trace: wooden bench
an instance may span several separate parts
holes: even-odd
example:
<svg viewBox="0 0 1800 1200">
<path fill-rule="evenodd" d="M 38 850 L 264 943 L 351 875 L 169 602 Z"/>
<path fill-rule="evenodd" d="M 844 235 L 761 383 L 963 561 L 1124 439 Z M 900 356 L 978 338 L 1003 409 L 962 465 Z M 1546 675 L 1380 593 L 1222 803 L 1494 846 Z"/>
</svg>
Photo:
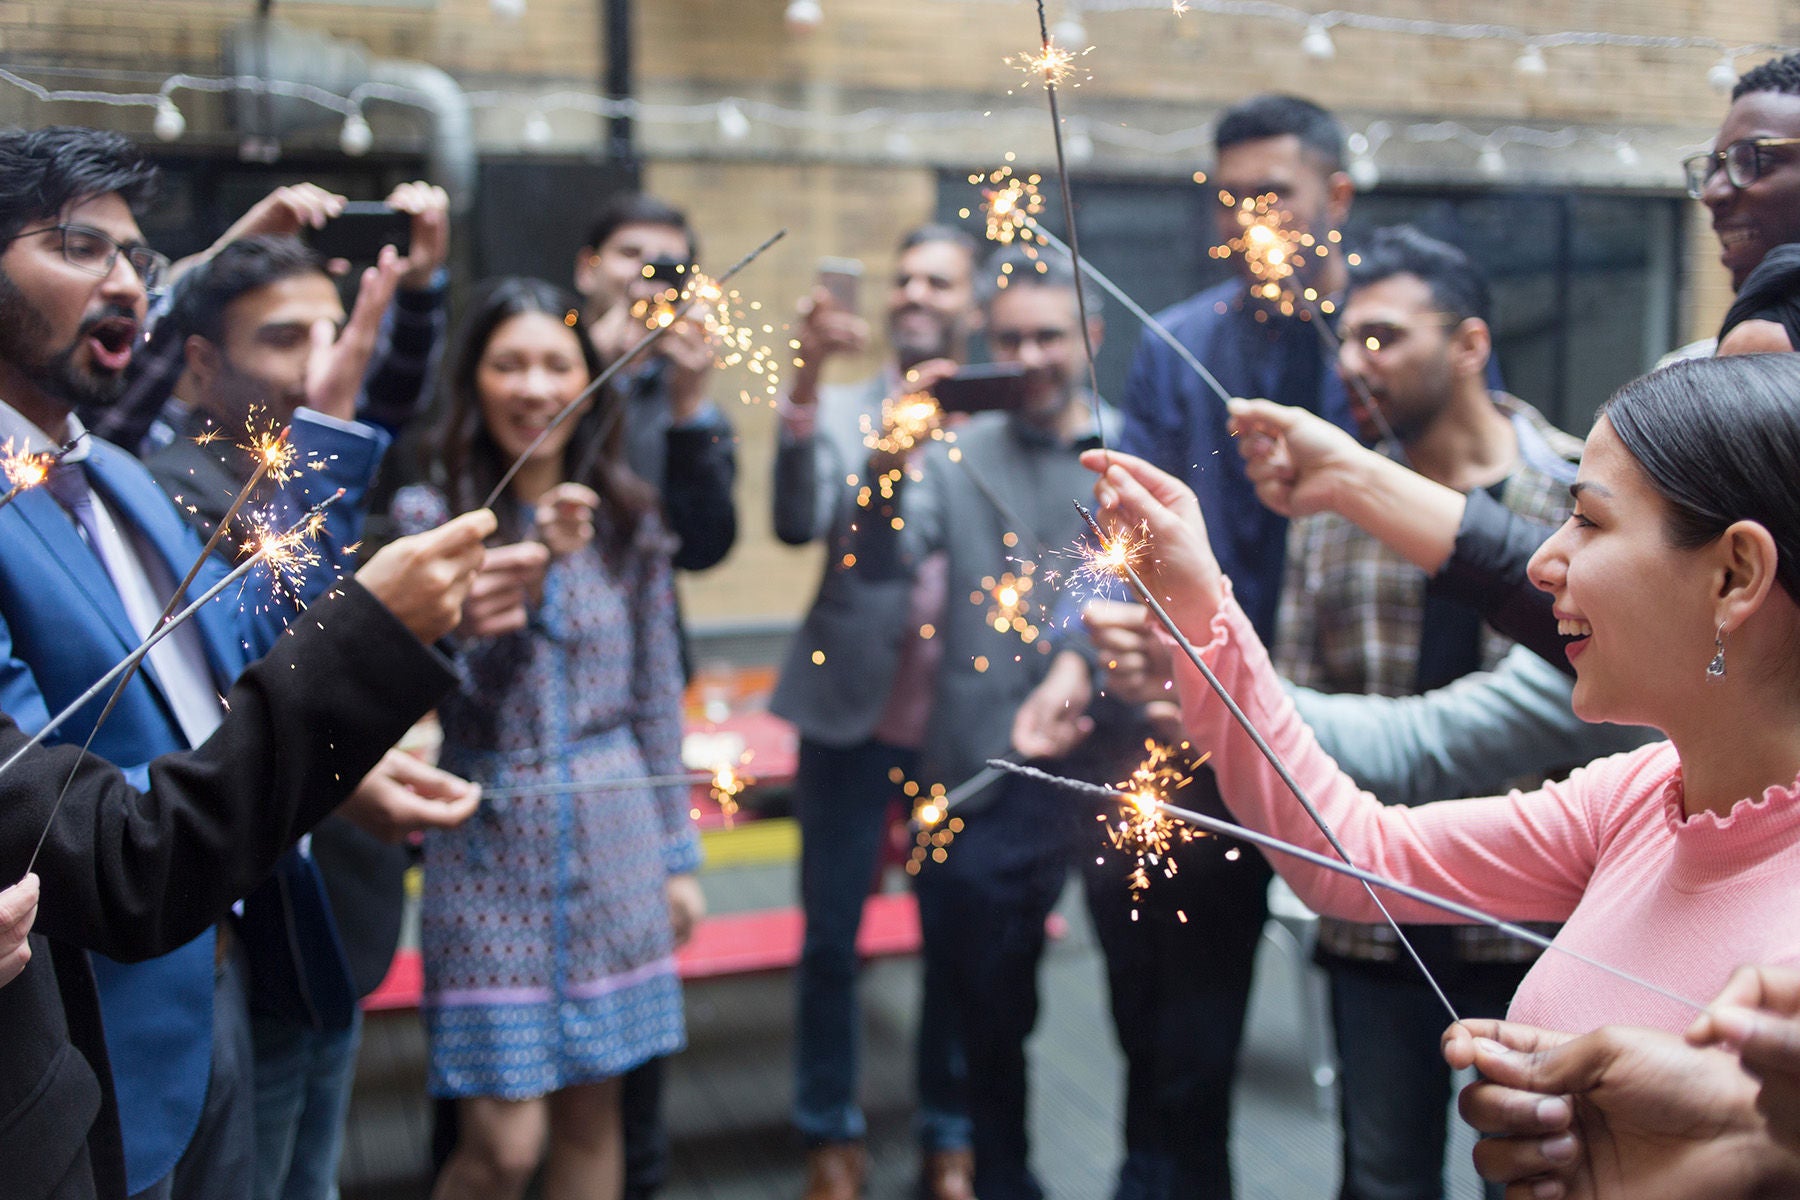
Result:
<svg viewBox="0 0 1800 1200">
<path fill-rule="evenodd" d="M 678 952 L 678 970 L 684 982 L 790 969 L 799 963 L 804 920 L 798 908 L 779 908 L 710 916 L 701 923 L 690 943 Z M 877 893 L 866 901 L 857 947 L 865 960 L 915 954 L 921 945 L 917 904 L 911 892 Z M 422 964 L 417 949 L 399 950 L 383 983 L 362 1002 L 366 1012 L 384 1012 L 418 1008 L 422 991 Z"/>
</svg>

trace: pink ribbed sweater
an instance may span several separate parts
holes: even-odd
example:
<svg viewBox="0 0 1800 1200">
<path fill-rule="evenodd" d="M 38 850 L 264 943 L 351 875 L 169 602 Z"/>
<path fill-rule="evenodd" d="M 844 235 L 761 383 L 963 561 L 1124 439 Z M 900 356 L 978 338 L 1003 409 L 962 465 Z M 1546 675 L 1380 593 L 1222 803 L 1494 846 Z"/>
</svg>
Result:
<svg viewBox="0 0 1800 1200">
<path fill-rule="evenodd" d="M 1280 754 L 1359 866 L 1514 921 L 1564 921 L 1557 943 L 1642 976 L 1698 1003 L 1710 1002 L 1735 967 L 1749 962 L 1800 966 L 1800 788 L 1772 786 L 1760 799 L 1739 801 L 1728 817 L 1683 815 L 1679 761 L 1667 741 L 1596 762 L 1539 791 L 1409 808 L 1383 805 L 1356 785 L 1317 744 L 1286 696 L 1248 619 L 1227 594 L 1202 655 L 1273 747 Z M 1237 817 L 1249 826 L 1330 855 L 1330 846 L 1190 663 L 1177 653 L 1177 675 L 1187 733 L 1200 750 L 1211 749 L 1222 792 Z M 1617 1023 L 1680 1030 L 1696 1014 L 1647 990 L 1552 950 L 1533 967 L 1511 1003 L 1511 1019 L 1575 1033 Z M 1316 912 L 1365 922 L 1382 920 L 1357 881 L 1272 853 L 1269 860 Z M 1399 921 L 1419 923 L 1453 921 L 1442 912 L 1387 892 L 1382 898 Z"/>
</svg>

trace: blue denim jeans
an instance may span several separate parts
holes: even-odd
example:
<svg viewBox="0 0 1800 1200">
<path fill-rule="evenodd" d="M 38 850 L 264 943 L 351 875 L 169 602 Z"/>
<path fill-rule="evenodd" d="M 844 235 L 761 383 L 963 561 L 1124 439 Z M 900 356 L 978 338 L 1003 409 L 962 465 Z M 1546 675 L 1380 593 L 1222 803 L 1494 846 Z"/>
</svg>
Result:
<svg viewBox="0 0 1800 1200">
<path fill-rule="evenodd" d="M 336 1200 L 338 1167 L 361 1029 L 360 1011 L 347 1029 L 320 1031 L 276 1017 L 253 1013 L 251 1025 L 255 1065 L 256 1150 L 254 1200 Z"/>
<path fill-rule="evenodd" d="M 866 1134 L 865 1118 L 857 1102 L 860 1034 L 856 941 L 865 900 L 875 878 L 890 805 L 900 791 L 889 775 L 895 769 L 910 777 L 916 759 L 915 752 L 873 742 L 839 750 L 802 738 L 795 785 L 795 809 L 801 833 L 800 886 L 806 929 L 797 973 L 795 1126 L 809 1145 L 858 1140 Z M 954 1027 L 932 1016 L 919 1039 L 917 1056 L 918 1134 L 925 1150 L 960 1149 L 969 1145 L 968 1121 L 961 1095 L 963 1067 Z M 941 1012 L 944 1006 L 933 998 L 937 982 L 927 963 L 924 987 L 926 1012 Z"/>
<path fill-rule="evenodd" d="M 1408 962 L 1393 972 L 1367 971 L 1328 960 L 1333 1022 L 1340 1062 L 1340 1118 L 1343 1130 L 1343 1178 L 1339 1200 L 1442 1200 L 1448 1107 L 1452 1094 L 1452 1074 L 1440 1051 L 1440 1035 L 1450 1020 L 1445 1008 Z M 1439 951 L 1451 931 L 1446 927 L 1405 927 L 1461 1017 L 1502 1017 L 1529 964 L 1464 964 Z M 1498 1200 L 1502 1189 L 1490 1186 L 1486 1195 Z"/>
</svg>

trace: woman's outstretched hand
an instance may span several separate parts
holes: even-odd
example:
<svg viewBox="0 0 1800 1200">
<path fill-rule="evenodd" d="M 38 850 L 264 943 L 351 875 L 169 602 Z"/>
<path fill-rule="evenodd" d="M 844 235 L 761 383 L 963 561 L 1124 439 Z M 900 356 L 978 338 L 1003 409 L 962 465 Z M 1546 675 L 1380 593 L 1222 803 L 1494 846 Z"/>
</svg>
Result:
<svg viewBox="0 0 1800 1200">
<path fill-rule="evenodd" d="M 1148 543 L 1131 563 L 1151 594 L 1187 629 L 1203 628 L 1217 609 L 1223 594 L 1222 573 L 1210 545 L 1196 495 L 1185 484 L 1143 460 L 1110 450 L 1089 450 L 1082 455 L 1082 464 L 1100 475 L 1094 491 L 1099 508 L 1097 518 L 1110 538 L 1143 537 Z"/>
</svg>

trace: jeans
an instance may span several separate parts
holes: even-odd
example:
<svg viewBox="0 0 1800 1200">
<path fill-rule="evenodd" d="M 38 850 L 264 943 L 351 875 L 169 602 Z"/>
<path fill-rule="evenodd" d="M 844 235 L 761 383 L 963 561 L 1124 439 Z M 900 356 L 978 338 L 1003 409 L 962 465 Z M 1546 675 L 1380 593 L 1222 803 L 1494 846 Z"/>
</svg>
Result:
<svg viewBox="0 0 1800 1200">
<path fill-rule="evenodd" d="M 1368 969 L 1328 958 L 1333 1023 L 1339 1055 L 1340 1118 L 1343 1129 L 1343 1180 L 1339 1200 L 1441 1200 L 1452 1074 L 1440 1052 L 1440 1035 L 1451 1019 L 1411 962 Z M 1530 963 L 1460 964 L 1447 952 L 1450 927 L 1406 927 L 1406 931 L 1461 1017 L 1502 1017 Z M 1501 1188 L 1488 1187 L 1489 1200 L 1499 1200 Z"/>
<path fill-rule="evenodd" d="M 991 804 L 966 816 L 942 863 L 928 863 L 919 876 L 918 887 L 927 971 L 934 972 L 960 1023 L 967 1068 L 966 1089 L 975 1157 L 974 1192 L 985 1200 L 1040 1200 L 1045 1194 L 1029 1168 L 1027 1059 L 1024 1045 L 1035 1024 L 1039 1004 L 1037 973 L 1045 945 L 1045 922 L 1061 894 L 1081 834 L 1091 837 L 1092 817 L 1067 796 L 1033 781 L 1010 775 L 994 786 Z M 926 1013 L 927 1026 L 940 1019 L 937 1013 Z"/>
<path fill-rule="evenodd" d="M 256 1152 L 254 1200 L 336 1200 L 338 1168 L 362 1023 L 360 1011 L 347 1029 L 318 1030 L 275 1016 L 254 1014 L 251 1023 L 255 1060 Z"/>
<path fill-rule="evenodd" d="M 911 776 L 916 753 L 873 741 L 841 750 L 802 738 L 795 784 L 795 810 L 801 833 L 800 890 L 806 929 L 796 981 L 795 1126 L 809 1145 L 859 1140 L 866 1134 L 865 1118 L 857 1102 L 860 1026 L 856 940 L 865 901 L 874 882 L 892 800 L 900 793 L 889 772 Z M 938 1019 L 945 1006 L 936 997 L 938 979 L 926 961 L 923 1004 L 929 1015 L 917 1041 L 918 1137 L 925 1150 L 961 1149 L 969 1144 L 968 1125 L 961 1094 L 963 1064 L 953 1024 Z"/>
<path fill-rule="evenodd" d="M 247 1200 L 251 1193 L 255 1131 L 252 1097 L 252 1052 L 245 988 L 246 969 L 241 948 L 234 939 L 215 975 L 213 1050 L 208 1087 L 198 1127 L 172 1172 L 133 1196 L 132 1200 Z"/>
<path fill-rule="evenodd" d="M 1256 954 L 1266 916 L 1266 894 L 1271 871 L 1260 854 L 1246 846 L 1235 851 L 1229 840 L 1205 838 L 1178 847 L 1172 856 L 1178 868 L 1172 879 L 1155 873 L 1135 909 L 1124 881 L 1132 861 L 1112 851 L 1081 856 L 1089 911 L 1105 957 L 1115 1035 L 1126 1059 L 1125 1150 L 1113 1200 L 1231 1200 L 1232 1182 L 1229 1147 L 1232 1092 Z M 1183 803 L 1210 814 L 1223 812 L 1210 772 L 1202 772 L 1181 794 Z"/>
</svg>

